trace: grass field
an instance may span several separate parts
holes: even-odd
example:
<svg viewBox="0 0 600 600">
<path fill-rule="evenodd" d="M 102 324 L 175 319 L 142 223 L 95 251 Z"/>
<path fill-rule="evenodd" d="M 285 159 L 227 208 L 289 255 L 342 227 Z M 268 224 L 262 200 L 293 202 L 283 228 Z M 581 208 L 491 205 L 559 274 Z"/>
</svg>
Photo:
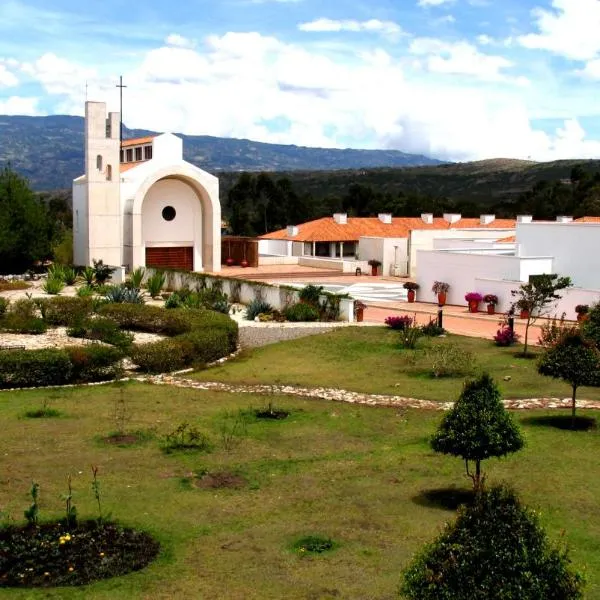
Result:
<svg viewBox="0 0 600 600">
<path fill-rule="evenodd" d="M 130 418 L 127 429 L 146 431 L 146 441 L 134 447 L 109 446 L 100 439 L 115 429 L 113 413 L 120 392 L 111 386 L 51 391 L 51 407 L 62 412 L 61 418 L 28 420 L 23 413 L 38 408 L 47 392 L 27 391 L 0 394 L 0 414 L 3 430 L 0 463 L 0 510 L 20 520 L 29 502 L 27 493 L 33 479 L 41 485 L 41 517 L 60 518 L 68 473 L 73 475 L 74 501 L 82 518 L 97 515 L 90 486 L 90 465 L 99 465 L 104 507 L 123 523 L 149 530 L 160 540 L 163 550 L 159 560 L 144 571 L 79 589 L 29 590 L 0 590 L 0 598 L 37 599 L 213 598 L 224 599 L 395 599 L 401 572 L 418 548 L 433 537 L 454 514 L 428 502 L 423 493 L 436 489 L 468 486 L 461 461 L 432 454 L 427 441 L 441 417 L 441 413 L 365 407 L 289 398 L 250 397 L 130 383 L 124 389 Z M 541 509 L 541 518 L 553 540 L 564 534 L 577 566 L 585 569 L 588 580 L 586 599 L 600 598 L 600 513 L 596 507 L 600 491 L 600 464 L 597 457 L 598 432 L 576 433 L 537 426 L 528 421 L 534 413 L 518 413 L 527 441 L 526 450 L 506 460 L 489 462 L 486 467 L 491 482 L 503 480 L 515 486 L 526 502 Z M 159 448 L 159 437 L 185 420 L 207 433 L 214 447 L 211 453 L 164 454 Z M 292 412 L 287 420 L 276 422 L 248 421 L 246 433 L 228 450 L 224 448 L 222 422 L 234 423 L 238 411 L 265 406 L 267 399 Z M 330 536 L 340 544 L 334 552 L 315 558 L 298 556 L 290 548 L 298 537 L 312 533 Z M 195 472 L 232 472 L 248 481 L 241 489 L 202 489 L 195 486 Z M 333 360 L 340 360 L 340 345 L 330 344 Z M 393 370 L 394 361 L 380 356 L 381 365 Z M 386 333 L 380 330 L 382 344 L 390 343 Z M 317 356 L 326 336 L 317 339 Z M 269 349 L 257 352 L 258 362 Z M 351 382 L 366 384 L 366 376 Z M 386 385 L 374 376 L 373 385 Z"/>
<path fill-rule="evenodd" d="M 524 398 L 544 396 L 557 397 L 571 397 L 569 385 L 537 374 L 535 360 L 516 358 L 517 347 L 501 349 L 488 340 L 457 336 L 442 338 L 422 338 L 416 351 L 402 350 L 398 344 L 398 334 L 387 328 L 343 328 L 332 332 L 246 351 L 237 359 L 221 366 L 196 373 L 193 377 L 208 381 L 220 381 L 250 384 L 284 384 L 315 387 L 324 386 L 369 393 L 392 394 L 439 401 L 454 401 L 459 395 L 462 385 L 462 378 L 433 378 L 431 374 L 431 358 L 425 350 L 432 345 L 453 343 L 473 353 L 475 370 L 487 370 L 496 380 L 505 398 Z M 600 388 L 580 388 L 578 398 L 600 400 Z M 511 381 L 503 381 L 507 375 Z"/>
</svg>

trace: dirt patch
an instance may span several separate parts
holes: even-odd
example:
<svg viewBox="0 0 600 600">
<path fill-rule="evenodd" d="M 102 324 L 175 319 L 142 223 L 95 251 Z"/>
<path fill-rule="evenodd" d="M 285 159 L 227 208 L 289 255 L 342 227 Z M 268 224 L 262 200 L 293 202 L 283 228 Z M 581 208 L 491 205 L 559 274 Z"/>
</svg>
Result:
<svg viewBox="0 0 600 600">
<path fill-rule="evenodd" d="M 216 472 L 214 473 L 206 473 L 199 477 L 195 482 L 196 487 L 203 489 L 238 489 L 247 486 L 247 481 L 243 476 L 229 472 Z"/>
<path fill-rule="evenodd" d="M 142 436 L 135 434 L 116 434 L 102 438 L 102 441 L 107 444 L 121 446 L 127 446 L 136 444 L 142 441 Z"/>
</svg>

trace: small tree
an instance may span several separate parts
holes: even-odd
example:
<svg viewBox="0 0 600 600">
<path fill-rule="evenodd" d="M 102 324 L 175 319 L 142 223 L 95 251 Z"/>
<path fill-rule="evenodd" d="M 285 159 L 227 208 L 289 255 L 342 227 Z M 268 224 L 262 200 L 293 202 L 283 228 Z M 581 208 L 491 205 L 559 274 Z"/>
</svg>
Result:
<svg viewBox="0 0 600 600">
<path fill-rule="evenodd" d="M 582 333 L 574 328 L 566 329 L 562 337 L 552 346 L 543 353 L 538 364 L 538 370 L 540 374 L 563 380 L 571 385 L 572 391 L 572 414 L 571 427 L 575 428 L 576 410 L 576 397 L 578 386 L 600 386 L 600 352 L 594 345 L 592 341 L 585 339 Z"/>
<path fill-rule="evenodd" d="M 573 285 L 569 277 L 559 277 L 558 275 L 544 274 L 542 275 L 531 276 L 530 281 L 521 285 L 518 290 L 512 290 L 511 295 L 517 299 L 512 305 L 511 312 L 516 310 L 527 311 L 527 315 L 524 340 L 524 348 L 523 355 L 527 357 L 528 343 L 528 335 L 530 326 L 540 317 L 548 314 L 551 308 L 553 303 L 562 297 L 557 292 Z"/>
<path fill-rule="evenodd" d="M 600 349 L 600 303 L 597 303 L 591 307 L 587 314 L 587 318 L 582 322 L 580 324 L 581 330 L 586 339 L 588 339 L 594 343 L 596 347 Z"/>
<path fill-rule="evenodd" d="M 481 469 L 481 461 L 493 457 L 501 457 L 519 450 L 523 447 L 524 441 L 519 429 L 502 403 L 500 393 L 493 380 L 487 373 L 479 378 L 466 383 L 463 392 L 453 408 L 445 415 L 436 433 L 431 440 L 431 445 L 434 451 L 460 457 L 465 461 L 466 474 L 473 480 L 474 489 L 478 490 L 482 487 L 484 478 Z M 475 472 L 471 473 L 469 466 L 470 461 L 475 462 Z"/>
<path fill-rule="evenodd" d="M 522 506 L 513 492 L 505 488 L 498 487 L 477 495 L 474 504 L 461 508 L 456 522 L 447 525 L 442 534 L 419 555 L 405 573 L 401 591 L 409 600 L 576 600 L 582 598 L 583 577 L 572 569 L 567 550 L 555 547 L 549 543 L 535 513 Z"/>
</svg>

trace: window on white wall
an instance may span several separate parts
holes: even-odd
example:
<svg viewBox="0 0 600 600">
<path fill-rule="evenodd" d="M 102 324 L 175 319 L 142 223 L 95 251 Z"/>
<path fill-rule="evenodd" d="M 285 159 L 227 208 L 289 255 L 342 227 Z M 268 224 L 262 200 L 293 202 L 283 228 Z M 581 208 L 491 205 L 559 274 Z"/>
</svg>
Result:
<svg viewBox="0 0 600 600">
<path fill-rule="evenodd" d="M 112 167 L 111 165 L 107 165 L 106 174 L 106 180 L 108 181 L 112 181 Z"/>
<path fill-rule="evenodd" d="M 96 160 L 96 167 L 98 171 L 102 171 L 103 165 L 103 160 L 101 155 L 97 155 Z"/>
<path fill-rule="evenodd" d="M 75 210 L 75 222 L 74 226 L 75 230 L 75 234 L 79 232 L 79 214 L 78 210 Z"/>
</svg>

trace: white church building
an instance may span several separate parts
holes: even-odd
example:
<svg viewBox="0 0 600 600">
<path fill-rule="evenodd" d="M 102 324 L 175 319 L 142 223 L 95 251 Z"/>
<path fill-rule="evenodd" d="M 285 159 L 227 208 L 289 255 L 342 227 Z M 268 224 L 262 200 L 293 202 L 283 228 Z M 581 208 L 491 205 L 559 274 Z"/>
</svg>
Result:
<svg viewBox="0 0 600 600">
<path fill-rule="evenodd" d="M 183 160 L 183 139 L 168 133 L 150 137 L 124 140 L 120 144 L 120 114 L 112 112 L 107 115 L 106 104 L 101 102 L 85 102 L 85 174 L 73 180 L 73 220 L 74 264 L 91 265 L 93 260 L 101 260 L 111 266 L 125 266 L 127 270 L 142 266 L 216 272 L 221 270 L 221 213 L 218 178 Z"/>
</svg>

